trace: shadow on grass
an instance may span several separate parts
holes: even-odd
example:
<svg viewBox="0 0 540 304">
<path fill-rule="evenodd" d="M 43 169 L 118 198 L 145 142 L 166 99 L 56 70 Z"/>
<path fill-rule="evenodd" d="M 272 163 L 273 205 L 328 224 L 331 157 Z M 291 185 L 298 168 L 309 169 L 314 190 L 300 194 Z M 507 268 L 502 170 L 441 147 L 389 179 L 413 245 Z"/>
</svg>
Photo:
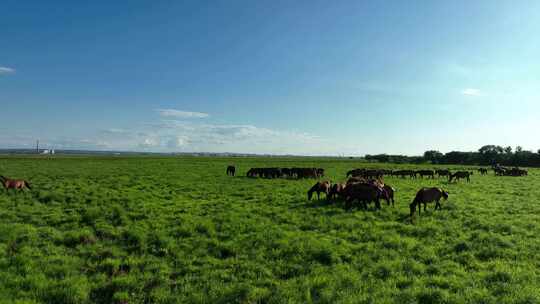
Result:
<svg viewBox="0 0 540 304">
<path fill-rule="evenodd" d="M 324 198 L 320 200 L 315 199 L 310 201 L 302 200 L 297 200 L 290 202 L 294 205 L 289 208 L 293 209 L 308 208 L 310 209 L 330 207 L 330 206 L 341 209 L 346 212 L 376 212 L 381 211 L 385 208 L 391 208 L 393 207 L 381 203 L 381 209 L 377 209 L 374 203 L 368 204 L 366 209 L 360 204 L 354 204 L 348 207 L 344 200 L 332 200 Z M 333 215 L 341 213 L 340 211 L 336 210 L 332 212 L 325 212 L 325 215 Z"/>
</svg>

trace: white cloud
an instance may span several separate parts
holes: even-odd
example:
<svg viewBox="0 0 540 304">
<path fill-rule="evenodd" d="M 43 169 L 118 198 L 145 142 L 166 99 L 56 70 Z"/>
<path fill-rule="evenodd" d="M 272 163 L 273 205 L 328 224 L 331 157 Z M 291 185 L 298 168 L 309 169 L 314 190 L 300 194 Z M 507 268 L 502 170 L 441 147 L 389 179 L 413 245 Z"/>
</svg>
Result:
<svg viewBox="0 0 540 304">
<path fill-rule="evenodd" d="M 196 121 L 174 120 L 162 120 L 157 122 L 142 124 L 137 127 L 120 129 L 114 128 L 98 131 L 95 141 L 105 141 L 109 143 L 114 143 L 114 150 L 139 150 L 161 152 L 190 151 L 200 152 L 277 153 L 307 153 L 320 154 L 318 149 L 323 148 L 335 147 L 316 135 L 292 130 L 279 130 L 260 127 L 254 125 L 232 124 L 219 124 L 203 123 Z"/>
<path fill-rule="evenodd" d="M 59 149 L 81 149 L 104 150 L 165 152 L 220 152 L 274 154 L 310 154 L 317 155 L 334 153 L 343 147 L 315 135 L 294 130 L 281 130 L 262 127 L 246 124 L 218 124 L 206 123 L 196 120 L 163 120 L 150 123 L 96 130 L 94 134 L 88 134 L 84 137 L 50 137 L 40 136 L 43 147 Z M 5 138 L 0 134 L 0 144 L 4 146 L 14 146 L 21 147 L 23 143 L 33 143 L 34 137 L 19 139 L 11 137 Z"/>
<path fill-rule="evenodd" d="M 7 67 L 4 67 L 0 66 L 0 75 L 5 74 L 10 74 L 15 73 L 15 69 Z"/>
<path fill-rule="evenodd" d="M 205 118 L 209 117 L 209 114 L 200 112 L 196 112 L 184 111 L 172 109 L 156 109 L 160 116 L 164 117 L 183 118 Z"/>
<path fill-rule="evenodd" d="M 189 141 L 188 137 L 184 136 L 174 136 L 168 140 L 167 145 L 168 148 L 180 148 L 185 146 L 189 144 Z"/>
<path fill-rule="evenodd" d="M 158 137 L 147 137 L 149 138 L 144 138 L 144 139 L 140 144 L 139 142 L 139 147 L 146 148 L 159 147 L 161 142 L 160 138 Z"/>
<path fill-rule="evenodd" d="M 485 95 L 478 89 L 470 88 L 466 88 L 461 91 L 461 94 L 467 96 L 472 96 L 477 97 Z"/>
</svg>

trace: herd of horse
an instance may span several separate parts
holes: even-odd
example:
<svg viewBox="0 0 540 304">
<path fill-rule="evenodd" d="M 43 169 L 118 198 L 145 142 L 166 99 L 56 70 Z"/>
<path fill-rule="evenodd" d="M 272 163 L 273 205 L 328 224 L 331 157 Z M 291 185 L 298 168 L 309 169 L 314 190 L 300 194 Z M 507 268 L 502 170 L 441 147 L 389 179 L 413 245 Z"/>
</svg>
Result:
<svg viewBox="0 0 540 304">
<path fill-rule="evenodd" d="M 370 203 L 374 203 L 376 209 L 381 209 L 380 201 L 383 200 L 394 206 L 394 196 L 395 188 L 383 182 L 383 177 L 388 176 L 406 178 L 447 178 L 449 182 L 463 180 L 469 182 L 476 169 L 482 176 L 488 174 L 488 168 L 482 168 L 467 170 L 461 170 L 453 172 L 448 169 L 438 169 L 434 170 L 426 169 L 417 170 L 405 169 L 399 170 L 358 168 L 346 172 L 347 181 L 343 183 L 332 183 L 328 181 L 318 181 L 307 192 L 308 200 L 312 199 L 315 193 L 320 201 L 321 194 L 325 194 L 327 200 L 341 200 L 345 202 L 345 207 L 350 208 L 357 204 L 365 210 Z M 314 178 L 318 179 L 324 176 L 324 168 L 275 168 L 252 168 L 247 171 L 247 177 L 276 178 Z M 439 201 L 448 199 L 449 192 L 437 187 L 422 187 L 417 192 L 412 202 L 409 206 L 412 217 L 417 209 L 420 214 L 422 204 L 425 212 L 428 203 L 435 203 L 435 210 L 442 208 Z M 516 168 L 507 168 L 496 165 L 491 168 L 497 176 L 523 176 L 528 174 L 527 170 Z M 227 174 L 232 176 L 237 168 L 228 165 Z"/>
<path fill-rule="evenodd" d="M 252 168 L 247 171 L 247 177 L 275 178 L 291 178 L 295 179 L 312 178 L 319 178 L 324 177 L 324 169 L 320 168 L 282 168 L 274 167 L 272 168 Z M 232 165 L 228 167 L 233 167 Z"/>
<path fill-rule="evenodd" d="M 346 176 L 380 179 L 386 176 L 399 177 L 403 178 L 407 177 L 415 179 L 418 178 L 430 178 L 434 179 L 443 177 L 448 179 L 450 182 L 464 179 L 470 182 L 470 178 L 474 173 L 474 169 L 470 170 L 462 170 L 453 172 L 448 169 L 443 169 L 429 170 L 431 169 L 413 170 L 409 169 L 405 170 L 374 169 L 365 169 L 354 169 L 347 172 Z M 528 171 L 517 167 L 511 168 L 507 168 L 500 166 L 493 166 L 492 169 L 496 176 L 524 176 L 528 175 Z M 488 174 L 488 168 L 478 168 L 477 171 L 482 175 Z"/>
<path fill-rule="evenodd" d="M 496 166 L 493 168 L 495 175 L 500 176 L 524 176 L 528 175 L 528 171 L 517 167 L 512 168 L 508 168 L 500 166 Z"/>
<path fill-rule="evenodd" d="M 333 184 L 329 181 L 318 181 L 307 191 L 308 200 L 312 199 L 314 192 L 319 200 L 321 193 L 325 194 L 327 200 L 334 200 L 338 199 L 344 201 L 347 209 L 351 208 L 356 204 L 366 210 L 369 203 L 374 203 L 376 209 L 381 209 L 380 201 L 383 200 L 393 207 L 395 202 L 394 197 L 395 189 L 391 186 L 378 179 L 366 179 L 362 177 L 351 177 L 344 183 L 337 183 Z M 420 215 L 422 204 L 425 212 L 428 203 L 435 203 L 435 210 L 441 209 L 440 200 L 442 199 L 446 200 L 449 196 L 449 192 L 437 187 L 422 187 L 417 193 L 414 199 L 410 205 L 410 217 L 414 215 L 417 209 Z"/>
<path fill-rule="evenodd" d="M 314 192 L 320 200 L 320 193 L 325 194 L 327 199 L 333 200 L 338 199 L 345 201 L 345 206 L 349 208 L 356 202 L 366 210 L 369 203 L 374 203 L 377 209 L 381 208 L 380 201 L 385 200 L 388 204 L 394 206 L 394 195 L 395 189 L 382 181 L 384 176 L 419 178 L 447 177 L 450 182 L 465 179 L 468 183 L 474 171 L 464 170 L 453 172 L 447 169 L 428 170 L 430 169 L 413 170 L 363 169 L 352 169 L 345 174 L 348 179 L 345 183 L 332 183 L 328 181 L 318 181 L 307 191 L 308 199 L 312 199 Z M 324 168 L 283 168 L 274 167 L 270 168 L 252 168 L 247 171 L 247 177 L 276 178 L 293 178 L 297 179 L 308 178 L 318 179 L 324 176 Z M 440 202 L 441 198 L 446 200 L 449 196 L 448 192 L 440 188 L 434 187 L 429 188 L 424 187 L 419 190 L 410 206 L 411 217 L 418 207 L 419 212 L 423 203 L 425 212 L 427 203 L 435 202 L 435 209 L 440 209 Z M 5 189 L 13 189 L 18 190 L 33 189 L 27 180 L 8 178 L 0 175 L 0 182 Z M 528 176 L 528 171 L 517 167 L 509 168 L 494 164 L 491 168 L 496 176 Z M 236 168 L 232 165 L 227 167 L 226 175 L 235 176 Z M 477 171 L 482 175 L 488 174 L 488 168 L 478 168 Z"/>
</svg>

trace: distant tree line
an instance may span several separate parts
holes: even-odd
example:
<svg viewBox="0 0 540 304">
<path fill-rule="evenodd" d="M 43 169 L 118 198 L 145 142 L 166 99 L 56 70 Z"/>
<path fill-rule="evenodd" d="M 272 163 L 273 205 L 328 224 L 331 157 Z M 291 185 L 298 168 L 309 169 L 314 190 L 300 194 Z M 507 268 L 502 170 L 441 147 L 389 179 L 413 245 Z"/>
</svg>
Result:
<svg viewBox="0 0 540 304">
<path fill-rule="evenodd" d="M 365 160 L 370 161 L 396 163 L 421 163 L 444 164 L 482 165 L 486 166 L 496 164 L 507 166 L 517 166 L 540 167 L 540 150 L 535 152 L 524 150 L 519 146 L 514 149 L 511 146 L 503 147 L 496 145 L 485 145 L 475 152 L 467 152 L 453 151 L 444 154 L 436 150 L 431 150 L 427 151 L 421 156 L 390 155 L 386 154 L 370 155 L 366 155 Z"/>
</svg>

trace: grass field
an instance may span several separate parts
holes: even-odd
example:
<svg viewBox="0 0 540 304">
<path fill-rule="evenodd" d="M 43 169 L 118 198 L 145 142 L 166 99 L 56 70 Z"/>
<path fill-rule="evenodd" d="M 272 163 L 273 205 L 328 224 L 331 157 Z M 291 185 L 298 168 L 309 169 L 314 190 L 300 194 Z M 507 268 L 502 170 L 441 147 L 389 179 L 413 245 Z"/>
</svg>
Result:
<svg viewBox="0 0 540 304">
<path fill-rule="evenodd" d="M 530 170 L 528 177 L 473 176 L 471 183 L 448 184 L 445 179 L 425 180 L 386 178 L 386 182 L 396 188 L 396 205 L 393 209 L 384 203 L 381 211 L 345 210 L 342 205 L 321 201 L 307 201 L 306 192 L 315 180 L 247 179 L 244 174 L 251 166 L 323 167 L 331 181 L 344 180 L 345 171 L 358 167 L 408 167 L 389 164 L 366 164 L 344 159 L 286 158 L 174 158 L 132 157 L 128 158 L 80 157 L 50 159 L 3 157 L 0 161 L 0 175 L 30 179 L 34 190 L 23 193 L 0 191 L 0 302 L 12 303 L 540 303 L 540 171 Z M 409 205 L 420 186 L 439 185 L 450 192 L 449 200 L 442 203 L 443 211 L 433 211 L 433 205 L 413 221 L 408 217 Z M 229 163 L 237 166 L 237 177 L 227 177 L 224 170 Z M 416 165 L 410 168 L 432 167 Z"/>
</svg>

